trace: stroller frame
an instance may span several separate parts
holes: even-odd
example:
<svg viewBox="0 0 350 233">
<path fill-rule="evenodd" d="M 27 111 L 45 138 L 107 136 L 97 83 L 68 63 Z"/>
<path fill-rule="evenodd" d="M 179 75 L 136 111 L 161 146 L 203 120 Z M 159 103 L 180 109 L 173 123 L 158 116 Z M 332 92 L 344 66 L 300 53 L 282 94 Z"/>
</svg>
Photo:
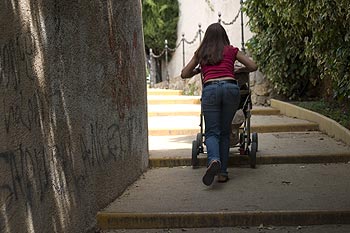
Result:
<svg viewBox="0 0 350 233">
<path fill-rule="evenodd" d="M 249 76 L 249 72 L 245 73 L 239 73 L 235 74 L 240 88 L 240 102 L 238 110 L 242 109 L 245 116 L 245 119 L 242 126 L 237 129 L 239 133 L 239 143 L 237 144 L 230 144 L 230 148 L 239 147 L 239 151 L 240 155 L 248 155 L 249 159 L 249 163 L 251 168 L 256 168 L 256 153 L 258 150 L 258 133 L 256 132 L 251 133 L 251 112 L 252 106 L 250 85 Z M 196 139 L 192 141 L 192 155 L 191 164 L 193 168 L 197 168 L 199 165 L 198 155 L 201 153 L 206 153 L 204 149 L 204 141 L 205 135 L 203 127 L 203 122 L 204 116 L 202 107 L 201 106 L 200 121 L 200 132 L 196 134 Z M 233 130 L 231 126 L 231 131 Z M 232 136 L 232 131 L 230 136 Z M 231 138 L 229 142 L 231 143 Z"/>
</svg>

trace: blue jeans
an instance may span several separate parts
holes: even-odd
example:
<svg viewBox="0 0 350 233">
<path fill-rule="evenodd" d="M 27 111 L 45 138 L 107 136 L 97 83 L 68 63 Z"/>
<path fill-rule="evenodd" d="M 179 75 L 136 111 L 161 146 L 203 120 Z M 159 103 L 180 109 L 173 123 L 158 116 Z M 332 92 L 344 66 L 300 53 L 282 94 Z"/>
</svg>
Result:
<svg viewBox="0 0 350 233">
<path fill-rule="evenodd" d="M 207 149 L 208 161 L 209 165 L 211 161 L 216 160 L 221 162 L 221 169 L 220 174 L 227 175 L 227 170 L 230 145 L 230 135 L 231 123 L 240 101 L 239 86 L 236 84 L 223 81 L 216 81 L 215 83 L 205 86 L 202 92 L 202 101 L 201 103 L 204 116 L 205 128 L 205 144 Z"/>
</svg>

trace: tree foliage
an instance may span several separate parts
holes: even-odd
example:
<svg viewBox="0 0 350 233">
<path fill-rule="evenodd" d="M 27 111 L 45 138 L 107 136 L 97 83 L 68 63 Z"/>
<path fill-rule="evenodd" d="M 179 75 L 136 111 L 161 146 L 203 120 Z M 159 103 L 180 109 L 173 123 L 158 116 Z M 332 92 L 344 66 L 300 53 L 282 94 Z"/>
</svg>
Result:
<svg viewBox="0 0 350 233">
<path fill-rule="evenodd" d="M 168 46 L 172 48 L 176 47 L 177 33 L 177 26 L 179 15 L 179 5 L 177 0 L 142 0 L 143 18 L 143 24 L 145 43 L 146 51 L 147 53 L 151 47 L 153 52 L 158 54 L 164 49 L 165 45 L 165 40 L 168 40 Z"/>
<path fill-rule="evenodd" d="M 328 78 L 333 85 L 330 89 L 328 94 L 332 95 L 338 99 L 343 100 L 350 95 L 350 4 L 347 0 L 246 0 L 244 4 L 244 9 L 249 19 L 249 26 L 254 35 L 247 45 L 261 69 L 267 76 L 274 85 L 276 89 L 279 93 L 294 99 L 305 94 L 306 88 L 310 83 L 314 85 L 321 81 L 327 81 Z"/>
</svg>

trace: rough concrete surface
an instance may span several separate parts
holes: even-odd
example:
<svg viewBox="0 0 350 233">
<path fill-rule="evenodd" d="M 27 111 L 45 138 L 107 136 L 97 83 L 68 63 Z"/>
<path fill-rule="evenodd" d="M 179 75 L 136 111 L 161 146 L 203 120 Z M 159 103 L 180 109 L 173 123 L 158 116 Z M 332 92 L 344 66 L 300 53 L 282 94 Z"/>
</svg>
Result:
<svg viewBox="0 0 350 233">
<path fill-rule="evenodd" d="M 142 29 L 141 2 L 136 0 L 116 1 L 62 1 L 6 0 L 0 2 L 0 156 L 0 232 L 9 233 L 71 233 L 84 232 L 96 224 L 95 214 L 124 191 L 126 187 L 138 178 L 148 163 L 146 91 L 144 50 Z"/>
<path fill-rule="evenodd" d="M 271 105 L 277 109 L 283 114 L 287 116 L 294 117 L 311 121 L 319 124 L 319 130 L 326 133 L 331 136 L 337 139 L 342 141 L 350 146 L 350 130 L 345 127 L 341 125 L 337 122 L 320 114 L 300 107 L 292 104 L 277 100 L 271 98 Z"/>
<path fill-rule="evenodd" d="M 257 227 L 241 227 L 209 228 L 190 228 L 168 229 L 129 229 L 115 230 L 101 231 L 101 233 L 181 233 L 228 233 L 350 233 L 350 225 L 326 225 L 304 226 L 264 226 L 262 225 Z"/>
<path fill-rule="evenodd" d="M 100 211 L 97 216 L 100 229 L 127 228 L 145 228 L 138 230 L 112 230 L 107 232 L 239 232 L 307 232 L 311 233 L 322 232 L 349 232 L 349 225 L 327 225 L 313 226 L 313 224 L 349 224 L 350 204 L 348 197 L 349 187 L 350 146 L 319 131 L 296 130 L 292 127 L 284 127 L 300 122 L 299 119 L 285 117 L 268 111 L 275 116 L 253 116 L 253 124 L 270 125 L 287 131 L 272 131 L 259 134 L 259 143 L 258 160 L 268 158 L 274 158 L 269 165 L 258 164 L 256 169 L 252 169 L 247 166 L 234 166 L 228 169 L 230 180 L 226 183 L 222 184 L 215 181 L 210 187 L 203 185 L 201 180 L 206 168 L 193 169 L 189 166 L 183 166 L 178 161 L 191 161 L 191 144 L 199 130 L 190 135 L 158 135 L 149 137 L 149 144 L 151 163 L 154 168 L 149 170 L 117 199 L 105 209 Z M 158 127 L 162 122 L 167 123 L 169 129 L 186 125 L 185 119 L 194 119 L 190 106 L 183 107 L 178 104 L 174 104 L 167 108 L 171 110 L 169 116 L 173 116 L 182 111 L 183 117 L 166 117 L 166 111 L 159 116 L 152 115 L 151 119 L 156 119 L 151 127 Z M 237 156 L 237 148 L 231 148 L 232 157 Z M 155 161 L 175 161 L 172 163 L 159 163 Z M 302 159 L 303 163 L 296 163 L 293 159 Z M 192 121 L 187 127 L 197 127 Z M 343 160 L 333 160 L 341 156 Z M 164 165 L 168 168 L 156 168 Z M 277 226 L 275 225 L 295 225 L 293 226 Z M 227 226 L 245 226 L 230 228 Z M 308 125 L 308 121 L 300 121 Z M 202 161 L 205 155 L 200 155 Z M 278 163 L 275 158 L 281 159 Z M 163 109 L 160 105 L 157 109 Z"/>
<path fill-rule="evenodd" d="M 345 164 L 300 164 L 278 165 L 260 165 L 257 169 L 243 168 L 229 168 L 230 181 L 224 184 L 214 182 L 212 186 L 208 187 L 203 184 L 201 180 L 206 168 L 193 169 L 189 167 L 159 168 L 150 169 L 137 181 L 133 184 L 116 200 L 102 211 L 107 212 L 116 212 L 120 213 L 127 212 L 137 213 L 168 212 L 184 212 L 249 211 L 284 210 L 350 210 L 350 200 L 348 196 L 350 191 L 350 163 Z"/>
<path fill-rule="evenodd" d="M 318 131 L 311 131 L 309 132 L 286 132 L 266 133 L 258 134 L 258 142 L 259 150 L 257 154 L 258 157 L 271 156 L 312 155 L 348 154 L 350 159 L 350 146 L 323 133 Z M 172 158 L 176 157 L 181 158 L 191 158 L 192 140 L 196 140 L 196 135 L 176 135 L 174 136 L 150 136 L 149 140 L 150 158 Z M 238 153 L 238 148 L 231 148 L 231 155 L 233 156 Z"/>
</svg>

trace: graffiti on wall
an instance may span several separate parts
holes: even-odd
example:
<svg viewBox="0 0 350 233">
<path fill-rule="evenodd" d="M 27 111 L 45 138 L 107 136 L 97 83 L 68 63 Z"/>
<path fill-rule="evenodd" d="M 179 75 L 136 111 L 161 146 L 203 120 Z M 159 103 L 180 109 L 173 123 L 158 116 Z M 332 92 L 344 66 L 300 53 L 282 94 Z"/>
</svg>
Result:
<svg viewBox="0 0 350 233">
<path fill-rule="evenodd" d="M 23 93 L 28 91 L 23 88 L 23 83 L 34 83 L 33 75 L 31 71 L 32 57 L 35 52 L 35 46 L 33 42 L 33 36 L 29 33 L 25 33 L 16 36 L 15 39 L 11 40 L 0 48 L 1 57 L 0 58 L 0 87 L 3 93 L 0 97 L 2 97 L 1 101 L 2 109 L 2 114 L 0 115 L 5 125 L 6 132 L 9 133 L 11 129 L 14 125 L 20 125 L 24 128 L 30 131 L 34 125 L 38 126 L 39 122 L 39 115 L 38 117 L 39 108 L 38 104 L 40 101 L 36 92 L 30 93 L 28 98 L 28 93 Z"/>
<path fill-rule="evenodd" d="M 0 166 L 3 174 L 7 174 L 6 179 L 0 179 L 0 197 L 4 198 L 4 202 L 9 207 L 15 205 L 16 201 L 23 198 L 26 203 L 32 204 L 35 198 L 43 201 L 53 186 L 55 192 L 62 195 L 68 191 L 66 185 L 52 181 L 52 168 L 58 168 L 67 176 L 72 174 L 73 184 L 85 185 L 84 181 L 89 177 L 91 170 L 97 167 L 103 169 L 106 165 L 112 161 L 120 161 L 125 159 L 124 156 L 130 153 L 130 144 L 120 145 L 120 138 L 117 123 L 105 128 L 97 122 L 94 124 L 89 125 L 91 134 L 86 138 L 80 134 L 80 147 L 75 156 L 80 156 L 83 163 L 81 171 L 73 176 L 74 171 L 72 166 L 77 159 L 73 157 L 72 147 L 69 141 L 65 142 L 49 147 L 46 145 L 36 146 L 28 146 L 21 144 L 14 150 L 3 152 L 0 153 Z"/>
<path fill-rule="evenodd" d="M 0 202 L 5 204 L 8 209 L 14 208 L 21 203 L 32 205 L 47 200 L 47 196 L 54 192 L 63 196 L 73 190 L 79 192 L 86 189 L 88 180 L 93 170 L 106 168 L 111 162 L 122 161 L 133 156 L 133 148 L 136 144 L 134 134 L 140 134 L 143 132 L 130 130 L 138 128 L 143 122 L 143 116 L 128 113 L 118 114 L 123 123 L 116 122 L 107 124 L 99 119 L 93 120 L 82 132 L 75 136 L 77 145 L 73 146 L 70 138 L 65 139 L 57 138 L 54 143 L 48 143 L 48 131 L 47 127 L 52 121 L 52 111 L 48 106 L 48 101 L 63 96 L 57 89 L 53 96 L 46 97 L 36 83 L 36 78 L 32 69 L 36 46 L 33 37 L 29 32 L 15 36 L 15 38 L 0 46 L 0 113 L 0 129 L 4 129 L 1 137 L 8 137 L 6 149 L 0 147 L 0 162 L 1 174 L 5 174 L 0 180 Z M 126 108 L 130 111 L 131 103 L 128 97 L 123 97 L 117 104 L 121 109 Z M 119 93 L 119 88 L 124 88 L 128 86 L 128 82 L 124 80 L 122 83 L 118 83 L 114 87 Z M 79 169 L 73 168 L 73 164 L 82 162 Z M 66 177 L 70 177 L 69 184 L 61 182 Z M 20 134 L 24 137 L 15 137 Z M 125 85 L 124 87 L 119 87 L 120 84 Z M 27 137 L 33 137 L 30 141 Z M 55 173 L 54 169 L 60 170 Z M 117 73 L 122 76 L 126 74 Z M 116 99 L 122 97 L 117 95 Z"/>
<path fill-rule="evenodd" d="M 147 123 L 144 116 L 140 112 L 146 113 L 145 104 L 139 101 L 142 89 L 134 85 L 140 81 L 136 74 L 142 67 L 134 67 L 135 63 L 142 65 L 138 37 L 142 31 L 129 35 L 123 31 L 118 31 L 122 27 L 128 29 L 128 25 L 113 25 L 117 30 L 111 31 L 111 48 L 101 42 L 108 41 L 108 26 L 106 20 L 124 17 L 120 12 L 119 4 L 128 4 L 128 2 L 119 3 L 111 1 L 114 14 L 106 19 L 106 2 L 98 2 L 82 7 L 77 3 L 54 1 L 43 4 L 33 1 L 25 2 L 27 8 L 15 1 L 5 0 L 6 11 L 12 16 L 5 25 L 8 29 L 0 40 L 0 232 L 15 229 L 19 223 L 32 223 L 35 230 L 57 223 L 52 227 L 58 232 L 65 232 L 59 226 L 85 222 L 94 218 L 93 211 L 111 196 L 97 192 L 95 182 L 103 178 L 103 174 L 108 174 L 109 182 L 114 182 L 113 189 L 117 191 L 141 171 L 134 166 L 142 166 L 140 154 L 146 152 L 146 141 L 140 141 L 141 137 L 147 137 Z M 97 92 L 87 96 L 75 95 L 76 84 L 80 81 L 79 76 L 83 78 L 83 91 L 94 89 L 92 82 L 97 83 Z M 126 179 L 118 179 L 118 174 L 132 170 Z M 90 103 L 103 105 L 92 108 L 90 113 L 88 107 Z M 101 196 L 95 204 L 91 202 L 95 194 Z M 80 99 L 89 99 L 81 105 L 76 105 Z M 83 17 L 92 11 L 98 14 L 88 14 L 89 22 Z M 110 179 L 111 173 L 116 174 L 116 179 Z M 116 20 L 117 24 L 122 24 L 122 20 Z M 68 76 L 72 82 L 67 82 Z M 97 8 L 91 7 L 100 4 Z"/>
</svg>

